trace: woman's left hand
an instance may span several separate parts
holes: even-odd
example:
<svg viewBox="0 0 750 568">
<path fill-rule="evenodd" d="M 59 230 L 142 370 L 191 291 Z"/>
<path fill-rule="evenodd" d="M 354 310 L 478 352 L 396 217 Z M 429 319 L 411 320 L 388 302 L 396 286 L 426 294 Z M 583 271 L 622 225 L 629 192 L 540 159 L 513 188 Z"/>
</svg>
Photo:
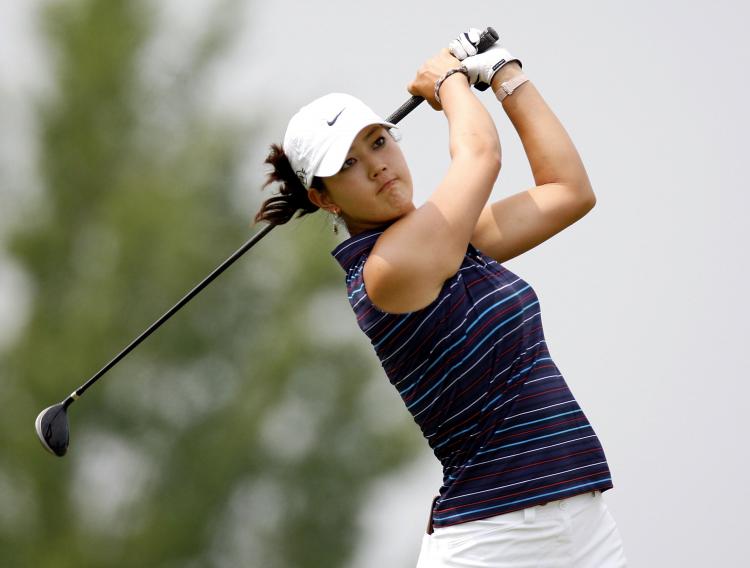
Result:
<svg viewBox="0 0 750 568">
<path fill-rule="evenodd" d="M 451 54 L 447 48 L 444 48 L 436 55 L 427 60 L 418 70 L 415 78 L 407 87 L 409 93 L 413 95 L 423 97 L 430 105 L 434 110 L 441 110 L 442 106 L 435 99 L 434 92 L 435 84 L 444 74 L 450 70 L 461 66 L 461 62 Z"/>
</svg>

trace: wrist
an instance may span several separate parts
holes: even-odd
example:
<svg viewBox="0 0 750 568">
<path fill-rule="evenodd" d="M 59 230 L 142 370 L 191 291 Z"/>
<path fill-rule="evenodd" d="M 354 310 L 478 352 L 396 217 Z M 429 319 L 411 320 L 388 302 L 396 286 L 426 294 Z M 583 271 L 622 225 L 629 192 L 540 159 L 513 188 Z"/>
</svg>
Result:
<svg viewBox="0 0 750 568">
<path fill-rule="evenodd" d="M 446 79 L 442 82 L 441 91 L 442 94 L 442 86 L 450 85 L 452 89 L 457 85 L 469 87 L 469 78 L 464 74 L 459 72 L 453 74 Z"/>
<path fill-rule="evenodd" d="M 441 98 L 441 90 L 448 91 L 458 88 L 459 81 L 468 88 L 469 84 L 468 72 L 466 70 L 462 65 L 461 67 L 452 69 L 447 72 L 435 83 L 434 92 L 434 97 L 437 103 L 442 105 Z M 461 75 L 466 79 L 456 79 L 456 75 Z"/>
<path fill-rule="evenodd" d="M 511 61 L 502 66 L 494 75 L 491 81 L 491 87 L 494 93 L 499 89 L 501 84 L 514 78 L 522 74 L 523 73 L 521 67 L 517 61 Z"/>
</svg>

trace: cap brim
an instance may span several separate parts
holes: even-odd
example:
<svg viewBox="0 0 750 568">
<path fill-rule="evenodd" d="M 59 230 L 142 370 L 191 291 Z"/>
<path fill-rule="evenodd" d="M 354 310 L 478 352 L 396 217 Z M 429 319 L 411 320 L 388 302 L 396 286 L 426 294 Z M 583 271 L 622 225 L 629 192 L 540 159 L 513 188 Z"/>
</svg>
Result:
<svg viewBox="0 0 750 568">
<path fill-rule="evenodd" d="M 377 124 L 381 125 L 387 128 L 393 128 L 397 127 L 395 124 L 384 121 L 377 121 L 362 125 L 357 125 L 350 128 L 349 131 L 338 136 L 324 156 L 320 164 L 316 169 L 313 175 L 319 177 L 328 177 L 334 175 L 339 172 L 345 160 L 351 146 L 354 140 L 361 131 L 369 126 Z"/>
</svg>

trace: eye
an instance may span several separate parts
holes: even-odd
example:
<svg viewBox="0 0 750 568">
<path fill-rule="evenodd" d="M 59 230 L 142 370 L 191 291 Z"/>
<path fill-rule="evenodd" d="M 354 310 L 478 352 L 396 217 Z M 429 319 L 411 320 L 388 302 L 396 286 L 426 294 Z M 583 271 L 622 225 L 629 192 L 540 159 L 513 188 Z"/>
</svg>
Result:
<svg viewBox="0 0 750 568">
<path fill-rule="evenodd" d="M 345 160 L 342 166 L 340 171 L 346 170 L 352 166 L 356 163 L 356 159 L 354 158 L 347 158 L 349 159 Z"/>
<path fill-rule="evenodd" d="M 381 136 L 374 141 L 374 147 L 381 147 L 385 145 L 386 141 L 385 137 Z"/>
</svg>

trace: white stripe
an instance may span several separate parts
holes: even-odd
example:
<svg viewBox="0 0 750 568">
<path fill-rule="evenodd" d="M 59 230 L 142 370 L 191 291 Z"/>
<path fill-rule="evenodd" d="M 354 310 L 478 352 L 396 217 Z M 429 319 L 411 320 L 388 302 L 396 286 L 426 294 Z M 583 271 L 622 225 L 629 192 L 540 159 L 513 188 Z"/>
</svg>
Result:
<svg viewBox="0 0 750 568">
<path fill-rule="evenodd" d="M 408 344 L 414 337 L 425 322 L 429 320 L 435 312 L 452 294 L 452 292 L 450 292 L 444 296 L 430 314 L 426 316 L 413 333 L 406 341 L 402 343 L 400 347 L 386 358 L 381 360 L 381 364 L 385 364 L 388 360 L 396 354 Z M 461 281 L 461 276 L 460 274 L 456 281 L 450 286 L 449 290 L 451 290 Z M 366 333 L 384 318 L 382 318 L 374 323 L 366 329 L 362 331 Z M 352 307 L 356 307 L 364 296 L 354 305 Z M 384 314 L 384 317 L 389 315 L 391 314 Z M 474 267 L 466 267 L 470 269 Z M 437 344 L 433 349 L 437 347 Z"/>
<path fill-rule="evenodd" d="M 496 408 L 499 408 L 512 401 L 516 399 L 519 395 L 518 394 L 508 399 Z M 454 450 L 449 456 L 450 457 L 457 454 L 461 452 L 463 448 L 459 447 Z M 480 398 L 473 402 L 472 405 L 486 397 L 488 393 L 484 393 Z M 482 432 L 477 432 L 468 437 L 478 436 L 477 435 Z M 436 435 L 437 431 L 436 432 L 426 437 L 430 437 Z"/>
<path fill-rule="evenodd" d="M 443 297 L 443 298 L 435 307 L 422 321 L 417 327 L 412 335 L 406 340 L 401 344 L 401 346 L 384 359 L 381 360 L 381 364 L 385 364 L 389 359 L 395 355 L 409 343 L 414 337 L 418 332 L 421 327 L 430 319 L 435 312 L 441 306 L 443 302 L 453 295 L 450 292 Z"/>
<path fill-rule="evenodd" d="M 431 355 L 443 341 L 447 339 L 455 332 L 462 327 L 467 321 L 469 315 L 480 302 L 496 292 L 498 292 L 520 280 L 520 277 L 516 280 L 497 289 L 490 292 L 483 297 L 478 300 L 468 308 L 465 314 L 464 318 L 457 327 L 450 331 L 449 333 L 436 343 L 434 347 L 430 350 L 429 355 Z"/>
<path fill-rule="evenodd" d="M 376 235 L 382 235 L 384 231 L 383 232 L 377 233 L 372 234 L 364 236 L 358 239 L 356 239 L 340 249 L 336 254 L 338 255 L 339 254 L 351 246 L 364 240 L 368 238 L 370 238 Z"/>
<path fill-rule="evenodd" d="M 447 501 L 454 499 L 461 498 L 488 492 L 495 491 L 527 483 L 565 474 L 578 470 L 600 465 L 608 462 L 603 461 L 574 468 L 561 472 L 528 479 L 502 486 L 495 487 L 480 491 L 458 495 L 457 496 L 441 499 L 441 503 Z"/>
<path fill-rule="evenodd" d="M 563 402 L 557 403 L 543 407 L 507 416 L 504 420 L 508 420 L 523 415 L 537 412 L 565 404 L 576 403 L 575 399 L 571 399 L 571 400 Z"/>
<path fill-rule="evenodd" d="M 346 279 L 346 284 L 348 285 L 359 276 L 362 271 L 363 273 L 363 268 L 367 258 L 365 258 L 357 265 L 348 271 L 348 275 Z"/>
<path fill-rule="evenodd" d="M 382 317 L 369 326 L 367 329 L 363 330 L 365 333 L 371 329 L 373 327 L 379 323 L 384 319 L 388 317 L 389 314 L 385 313 L 387 314 L 383 314 Z"/>
<path fill-rule="evenodd" d="M 438 430 L 444 425 L 448 422 L 461 414 L 470 408 L 489 394 L 486 391 L 482 395 L 467 406 L 453 415 L 449 417 L 440 424 L 439 424 L 437 428 Z M 437 429 L 436 431 L 433 435 L 437 433 Z"/>
<path fill-rule="evenodd" d="M 489 349 L 467 369 L 452 382 L 433 398 L 431 402 L 421 410 L 414 415 L 415 418 L 428 409 L 447 391 L 448 391 L 452 385 L 461 378 L 480 362 L 483 358 L 493 351 L 497 345 L 503 341 L 506 337 L 516 331 L 527 322 L 541 313 L 539 311 L 528 318 L 522 321 L 517 327 L 510 330 L 497 341 L 491 345 Z M 522 356 L 528 349 L 521 354 L 507 367 L 495 376 L 490 383 L 494 382 L 494 380 L 513 366 L 520 356 Z"/>
<path fill-rule="evenodd" d="M 396 383 L 394 383 L 394 386 L 398 386 L 400 384 L 410 376 L 417 370 L 422 366 L 430 360 L 426 359 L 416 367 L 405 376 Z"/>
<path fill-rule="evenodd" d="M 463 412 L 475 404 L 480 400 L 486 398 L 489 394 L 488 392 L 484 392 L 479 398 L 474 401 L 468 406 L 455 414 L 451 417 L 447 419 L 437 427 L 438 429 L 446 423 L 452 418 Z M 501 375 L 511 367 L 528 349 L 527 349 L 512 362 L 510 366 L 496 374 L 490 381 L 490 385 L 491 384 Z M 518 394 L 506 400 L 496 407 L 492 409 L 492 413 L 493 412 L 501 408 L 508 403 L 516 399 L 520 395 Z M 433 436 L 438 432 L 437 431 L 430 435 Z M 534 412 L 537 410 L 529 411 L 530 412 Z M 535 346 L 530 346 L 529 349 L 533 347 Z"/>
<path fill-rule="evenodd" d="M 516 399 L 519 395 L 519 394 L 516 395 L 504 401 L 504 402 L 497 406 L 498 407 L 493 408 L 493 412 L 501 408 L 506 404 Z"/>
<path fill-rule="evenodd" d="M 562 377 L 562 375 L 560 374 L 553 374 L 546 376 L 542 377 L 531 380 L 527 380 L 526 384 L 530 384 L 538 381 L 545 380 L 551 378 L 558 377 Z"/>
<path fill-rule="evenodd" d="M 367 298 L 367 294 L 366 293 L 362 295 L 362 296 L 356 303 L 352 305 L 352 309 L 356 308 L 356 307 L 360 302 L 366 298 Z"/>
<path fill-rule="evenodd" d="M 497 461 L 508 459 L 525 454 L 532 453 L 575 442 L 586 439 L 596 437 L 596 434 L 586 436 L 553 444 L 548 446 L 544 446 L 537 448 L 503 456 L 486 461 L 466 464 L 462 466 L 449 466 L 455 468 L 459 467 L 462 469 L 467 469 L 471 467 L 488 464 Z"/>
</svg>

